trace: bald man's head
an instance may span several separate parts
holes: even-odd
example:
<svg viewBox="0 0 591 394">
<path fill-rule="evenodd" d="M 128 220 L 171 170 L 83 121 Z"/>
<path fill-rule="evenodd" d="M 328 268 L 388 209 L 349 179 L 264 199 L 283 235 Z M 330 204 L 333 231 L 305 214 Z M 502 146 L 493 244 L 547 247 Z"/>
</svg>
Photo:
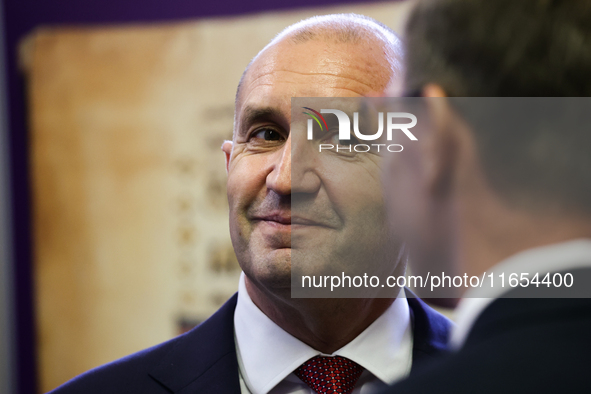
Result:
<svg viewBox="0 0 591 394">
<path fill-rule="evenodd" d="M 291 302 L 291 269 L 292 235 L 299 254 L 297 260 L 313 261 L 317 272 L 333 267 L 355 267 L 371 255 L 374 264 L 402 273 L 406 264 L 392 261 L 392 256 L 401 256 L 400 243 L 392 241 L 385 219 L 380 180 L 381 156 L 373 153 L 356 155 L 354 159 L 344 156 L 316 155 L 313 143 L 309 142 L 303 129 L 297 126 L 292 129 L 292 97 L 358 98 L 384 91 L 395 80 L 400 80 L 401 49 L 398 39 L 389 29 L 370 19 L 355 15 L 333 15 L 305 20 L 284 30 L 254 58 L 244 76 L 237 96 L 233 140 L 223 144 L 228 176 L 227 191 L 230 210 L 230 231 L 236 256 L 255 295 L 265 302 L 276 298 Z M 339 136 L 328 128 L 322 136 L 328 141 Z M 292 194 L 297 197 L 294 207 L 294 225 L 292 233 Z"/>
<path fill-rule="evenodd" d="M 286 28 L 281 32 L 255 56 L 246 68 L 240 80 L 236 95 L 236 105 L 241 98 L 241 89 L 245 80 L 249 77 L 251 66 L 261 59 L 266 52 L 281 45 L 282 50 L 289 50 L 289 46 L 295 46 L 307 43 L 311 41 L 319 41 L 334 45 L 345 44 L 351 49 L 366 50 L 373 47 L 376 61 L 386 66 L 376 70 L 374 91 L 384 90 L 396 80 L 400 80 L 402 76 L 402 59 L 403 53 L 401 41 L 391 29 L 372 18 L 355 14 L 332 14 L 334 15 L 317 16 L 303 20 Z M 324 56 L 320 52 L 317 56 Z"/>
</svg>

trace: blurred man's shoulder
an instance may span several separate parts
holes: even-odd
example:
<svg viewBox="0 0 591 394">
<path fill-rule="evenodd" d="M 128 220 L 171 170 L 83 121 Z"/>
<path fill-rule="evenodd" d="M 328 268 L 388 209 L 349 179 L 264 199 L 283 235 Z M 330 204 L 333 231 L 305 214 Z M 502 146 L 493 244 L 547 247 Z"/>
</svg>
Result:
<svg viewBox="0 0 591 394">
<path fill-rule="evenodd" d="M 457 351 L 433 361 L 408 379 L 397 384 L 384 392 L 397 394 L 438 392 L 459 394 L 466 393 L 494 394 L 501 393 L 587 392 L 590 387 L 588 377 L 588 360 L 591 353 L 591 340 L 587 339 L 591 328 L 591 299 L 499 299 L 489 306 L 477 320 L 464 345 Z"/>
</svg>

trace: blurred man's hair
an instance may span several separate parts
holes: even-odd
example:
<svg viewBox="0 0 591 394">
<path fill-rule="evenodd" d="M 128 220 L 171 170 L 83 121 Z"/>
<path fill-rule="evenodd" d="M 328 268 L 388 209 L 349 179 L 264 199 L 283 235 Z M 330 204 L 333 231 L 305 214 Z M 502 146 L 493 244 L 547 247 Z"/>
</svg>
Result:
<svg viewBox="0 0 591 394">
<path fill-rule="evenodd" d="M 406 67 L 405 88 L 408 95 L 416 95 L 429 83 L 440 85 L 450 97 L 574 97 L 591 95 L 591 0 L 427 0 L 419 2 L 407 22 L 405 38 L 406 50 L 405 63 Z M 570 100 L 532 100 L 524 107 L 524 102 L 489 100 L 489 105 L 499 107 L 486 112 L 475 110 L 474 100 L 457 100 L 452 102 L 473 128 L 483 168 L 494 189 L 508 201 L 523 208 L 591 213 L 591 134 L 588 130 L 591 110 L 591 99 Z M 507 115 L 512 119 L 529 119 L 527 124 L 516 122 L 506 124 Z"/>
<path fill-rule="evenodd" d="M 439 84 L 451 96 L 463 97 L 536 96 L 591 96 L 591 78 L 589 72 L 591 64 L 591 0 L 428 0 L 419 2 L 406 25 L 407 68 L 406 87 L 408 91 L 415 91 L 431 82 Z"/>
</svg>

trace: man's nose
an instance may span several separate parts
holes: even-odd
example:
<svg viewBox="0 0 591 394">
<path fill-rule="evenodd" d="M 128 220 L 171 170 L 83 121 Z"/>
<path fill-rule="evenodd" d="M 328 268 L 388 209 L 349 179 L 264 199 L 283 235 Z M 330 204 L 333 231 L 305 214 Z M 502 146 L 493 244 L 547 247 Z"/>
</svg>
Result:
<svg viewBox="0 0 591 394">
<path fill-rule="evenodd" d="M 298 138 L 292 140 L 292 134 L 290 134 L 274 168 L 267 178 L 267 186 L 279 194 L 306 193 L 316 193 L 320 187 L 321 183 L 315 167 L 315 157 L 312 146 L 306 140 Z"/>
<path fill-rule="evenodd" d="M 271 172 L 267 176 L 266 182 L 268 189 L 272 190 L 280 195 L 291 195 L 291 138 L 289 137 L 281 150 L 276 153 Z"/>
</svg>

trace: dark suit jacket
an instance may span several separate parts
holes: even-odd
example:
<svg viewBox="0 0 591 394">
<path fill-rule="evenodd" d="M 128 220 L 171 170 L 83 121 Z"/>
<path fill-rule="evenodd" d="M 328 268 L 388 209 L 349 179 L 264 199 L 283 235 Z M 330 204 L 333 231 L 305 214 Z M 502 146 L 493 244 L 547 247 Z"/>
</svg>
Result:
<svg viewBox="0 0 591 394">
<path fill-rule="evenodd" d="M 233 317 L 237 299 L 236 293 L 210 318 L 192 330 L 169 341 L 92 370 L 83 374 L 51 392 L 53 394 L 117 394 L 214 393 L 218 394 L 233 393 L 240 393 L 238 364 L 235 348 Z M 416 298 L 409 298 L 408 302 L 414 319 L 413 371 L 425 360 L 445 351 L 449 332 L 450 324 L 447 319 Z"/>
<path fill-rule="evenodd" d="M 400 394 L 447 393 L 459 394 L 466 393 L 490 394 L 507 393 L 591 393 L 591 299 L 513 299 L 503 298 L 495 301 L 484 310 L 475 323 L 463 347 L 456 353 L 452 353 L 426 367 L 418 374 L 388 389 L 384 393 Z"/>
</svg>

